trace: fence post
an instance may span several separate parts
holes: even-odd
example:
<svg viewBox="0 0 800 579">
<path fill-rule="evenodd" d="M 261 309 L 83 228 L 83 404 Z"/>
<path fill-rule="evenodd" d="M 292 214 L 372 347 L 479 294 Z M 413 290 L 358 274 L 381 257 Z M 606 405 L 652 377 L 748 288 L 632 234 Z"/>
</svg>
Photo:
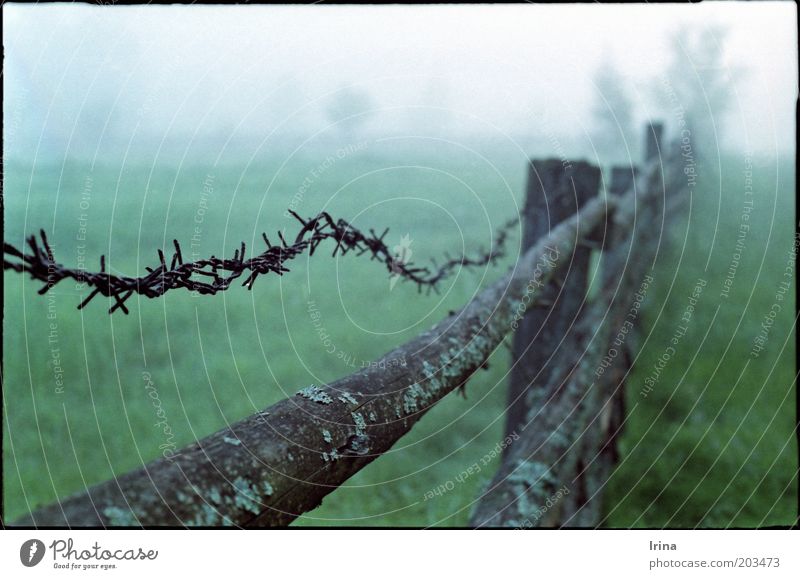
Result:
<svg viewBox="0 0 800 579">
<path fill-rule="evenodd" d="M 510 436 L 521 428 L 532 402 L 531 398 L 539 395 L 543 386 L 551 383 L 553 374 L 552 359 L 560 344 L 571 327 L 580 309 L 586 294 L 590 249 L 579 245 L 574 252 L 562 278 L 547 287 L 539 300 L 541 307 L 531 309 L 521 321 L 513 339 L 513 351 L 506 424 L 506 436 Z M 570 162 L 557 159 L 533 160 L 530 164 L 525 208 L 523 214 L 525 221 L 521 251 L 526 251 L 540 239 L 546 237 L 554 227 L 574 214 L 597 193 L 600 177 L 600 170 L 585 162 Z"/>
<path fill-rule="evenodd" d="M 569 527 L 592 527 L 599 523 L 602 512 L 603 488 L 619 458 L 617 444 L 623 428 L 626 410 L 624 383 L 633 359 L 628 345 L 614 352 L 614 358 L 601 376 L 591 376 L 597 384 L 584 402 L 595 415 L 578 442 L 577 456 L 571 493 L 565 497 L 559 515 L 560 523 L 567 521 Z M 625 306 L 628 294 L 617 295 L 617 287 L 626 288 L 619 278 L 625 270 L 624 258 L 630 254 L 632 238 L 627 240 L 615 229 L 613 220 L 606 223 L 604 250 L 599 263 L 600 289 L 599 305 L 608 304 L 608 313 L 605 323 L 605 334 L 599 331 L 597 335 L 608 335 L 611 339 L 624 322 Z M 608 194 L 620 198 L 634 187 L 639 170 L 635 165 L 612 167 Z M 600 362 L 604 363 L 612 357 L 608 348 L 600 353 Z M 609 344 L 600 343 L 600 347 L 609 348 Z"/>
<path fill-rule="evenodd" d="M 625 335 L 625 341 L 615 349 L 615 356 L 598 380 L 595 399 L 589 403 L 600 411 L 598 419 L 593 421 L 582 438 L 578 473 L 573 485 L 577 491 L 566 499 L 561 517 L 570 521 L 570 526 L 587 527 L 598 525 L 602 514 L 602 490 L 618 459 L 617 443 L 623 428 L 626 409 L 625 400 L 625 385 L 635 357 L 634 344 L 638 326 Z M 605 324 L 609 337 L 613 338 L 623 328 L 632 296 L 646 280 L 652 257 L 656 253 L 664 207 L 659 202 L 641 205 L 639 212 L 640 218 L 633 229 L 623 235 L 614 230 L 613 222 L 609 224 L 609 251 L 604 252 L 601 263 L 603 303 L 608 303 L 608 314 Z M 655 122 L 645 126 L 645 165 L 666 156 L 662 149 L 663 137 L 663 123 Z M 629 193 L 634 184 L 638 171 L 635 166 L 613 167 L 610 193 L 619 196 Z M 591 459 L 591 466 L 580 464 L 582 457 Z"/>
<path fill-rule="evenodd" d="M 638 173 L 638 168 L 634 166 L 616 166 L 612 168 L 611 177 L 611 182 L 608 191 L 612 194 L 619 196 L 624 194 L 633 186 L 635 178 Z"/>
<path fill-rule="evenodd" d="M 500 468 L 479 499 L 471 517 L 472 526 L 513 527 L 595 526 L 601 523 L 603 489 L 616 460 L 616 442 L 624 417 L 624 384 L 632 363 L 633 336 L 619 337 L 635 295 L 645 282 L 652 283 L 652 268 L 657 259 L 661 238 L 667 186 L 671 197 L 679 195 L 672 171 L 663 172 L 664 166 L 675 162 L 675 155 L 662 154 L 661 143 L 663 124 L 653 123 L 647 127 L 645 164 L 639 176 L 635 166 L 613 168 L 608 202 L 617 207 L 612 220 L 605 223 L 599 274 L 600 294 L 569 317 L 569 331 L 557 337 L 564 342 L 559 350 L 551 343 L 537 345 L 551 355 L 543 359 L 528 356 L 541 368 L 546 362 L 550 368 L 545 382 L 538 379 L 526 398 L 518 439 L 508 440 Z M 567 316 L 560 307 L 551 314 L 557 317 Z M 533 324 L 542 323 L 533 317 Z"/>
<path fill-rule="evenodd" d="M 649 162 L 653 159 L 658 158 L 661 153 L 661 148 L 664 126 L 662 122 L 653 122 L 646 126 L 645 139 L 646 143 L 645 162 Z"/>
<path fill-rule="evenodd" d="M 575 452 L 566 452 L 586 421 L 576 416 L 570 418 L 573 409 L 580 407 L 581 414 L 586 407 L 579 402 L 585 385 L 584 368 L 577 365 L 576 349 L 589 335 L 584 314 L 592 241 L 578 238 L 571 255 L 562 257 L 566 261 L 560 278 L 553 280 L 542 294 L 543 302 L 539 308 L 530 308 L 515 333 L 506 431 L 507 441 L 500 469 L 475 508 L 471 523 L 476 526 L 523 526 L 530 521 L 528 515 L 531 496 L 542 496 L 543 501 L 558 492 L 562 473 L 574 473 Z M 550 229 L 559 221 L 568 218 L 589 200 L 596 197 L 600 181 L 600 169 L 585 162 L 565 163 L 558 160 L 533 161 L 530 170 L 525 216 L 526 222 L 523 243 L 546 242 Z M 551 473 L 549 465 L 560 464 Z M 559 513 L 551 510 L 550 517 Z"/>
</svg>

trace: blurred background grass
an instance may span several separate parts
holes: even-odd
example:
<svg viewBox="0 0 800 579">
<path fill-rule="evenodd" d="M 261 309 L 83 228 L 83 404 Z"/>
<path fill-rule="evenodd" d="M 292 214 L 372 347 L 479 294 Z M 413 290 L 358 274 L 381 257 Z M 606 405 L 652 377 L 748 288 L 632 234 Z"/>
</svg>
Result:
<svg viewBox="0 0 800 579">
<path fill-rule="evenodd" d="M 509 256 L 498 268 L 460 273 L 444 285 L 442 295 L 420 296 L 410 284 L 390 288 L 387 272 L 376 263 L 354 257 L 297 259 L 286 277 L 261 277 L 251 293 L 238 287 L 215 297 L 195 297 L 178 290 L 158 300 L 130 301 L 131 315 L 108 315 L 100 298 L 80 312 L 74 308 L 85 294 L 65 282 L 43 298 L 35 295 L 40 286 L 17 274 L 4 272 L 4 505 L 7 519 L 129 470 L 160 455 L 165 436 L 142 374 L 149 372 L 177 446 L 187 444 L 309 385 L 338 379 L 422 331 L 501 275 L 519 256 L 519 234 L 513 236 Z M 642 348 L 627 391 L 631 412 L 621 444 L 622 460 L 607 490 L 605 526 L 748 526 L 792 523 L 795 492 L 793 288 L 759 358 L 748 361 L 751 346 L 772 303 L 792 248 L 794 184 L 791 159 L 753 162 L 756 200 L 745 250 L 728 300 L 718 297 L 735 246 L 743 199 L 743 158 L 723 157 L 721 181 L 702 173 L 688 216 L 669 232 L 643 312 Z M 60 261 L 73 266 L 84 249 L 88 268 L 95 270 L 101 253 L 114 272 L 137 276 L 156 261 L 156 249 L 181 240 L 185 255 L 230 255 L 242 240 L 258 251 L 261 231 L 297 230 L 283 212 L 291 202 L 302 216 L 324 209 L 365 229 L 390 227 L 389 246 L 409 234 L 415 262 L 489 245 L 495 229 L 518 211 L 523 199 L 527 156 L 517 148 L 490 142 L 471 149 L 430 139 L 370 141 L 343 153 L 340 144 L 309 146 L 300 154 L 247 165 L 202 163 L 106 165 L 75 161 L 53 166 L 5 166 L 5 240 L 20 246 L 25 235 L 45 227 Z M 501 440 L 509 355 L 503 348 L 467 387 L 467 400 L 452 394 L 428 413 L 412 433 L 298 521 L 298 525 L 464 526 L 474 498 L 498 465 L 492 463 L 439 497 L 424 501 L 426 492 L 453 480 Z M 672 335 L 698 277 L 708 281 L 688 331 L 651 395 L 641 398 L 642 383 Z M 307 311 L 313 300 L 330 341 L 322 340 Z M 63 373 L 63 392 L 57 391 L 54 347 Z M 75 238 L 85 224 L 86 241 Z M 214 190 L 204 197 L 204 182 Z"/>
</svg>

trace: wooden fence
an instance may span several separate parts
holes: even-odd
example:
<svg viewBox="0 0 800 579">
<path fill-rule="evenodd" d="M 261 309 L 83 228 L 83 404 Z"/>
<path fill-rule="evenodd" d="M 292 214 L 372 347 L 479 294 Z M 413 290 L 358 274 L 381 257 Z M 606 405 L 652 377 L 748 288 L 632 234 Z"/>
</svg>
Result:
<svg viewBox="0 0 800 579">
<path fill-rule="evenodd" d="M 440 399 L 463 384 L 480 368 L 509 332 L 515 335 L 506 432 L 514 441 L 505 448 L 499 471 L 475 503 L 470 524 L 477 527 L 594 526 L 599 520 L 603 487 L 616 458 L 615 442 L 624 414 L 623 387 L 633 359 L 634 333 L 628 318 L 636 293 L 649 276 L 667 219 L 684 197 L 685 183 L 679 150 L 661 150 L 661 125 L 647 125 L 647 155 L 641 168 L 614 168 L 609 187 L 601 187 L 601 171 L 587 164 L 555 160 L 531 162 L 523 244 L 526 252 L 508 274 L 427 331 L 385 355 L 379 363 L 326 385 L 313 386 L 175 453 L 29 514 L 13 525 L 60 526 L 284 526 L 319 505 L 324 497 L 391 447 Z M 600 256 L 591 295 L 588 288 L 591 252 Z"/>
</svg>

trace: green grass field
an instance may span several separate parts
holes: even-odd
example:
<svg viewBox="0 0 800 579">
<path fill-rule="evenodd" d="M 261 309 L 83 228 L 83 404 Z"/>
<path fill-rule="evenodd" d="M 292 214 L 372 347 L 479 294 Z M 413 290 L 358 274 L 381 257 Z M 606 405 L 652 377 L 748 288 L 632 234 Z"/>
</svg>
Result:
<svg viewBox="0 0 800 579">
<path fill-rule="evenodd" d="M 338 379 L 422 331 L 500 276 L 518 253 L 518 235 L 513 237 L 510 257 L 499 267 L 461 273 L 446 283 L 441 295 L 420 296 L 410 284 L 391 288 L 386 270 L 376 263 L 350 256 L 334 260 L 324 255 L 298 259 L 284 278 L 260 277 L 252 292 L 238 287 L 215 297 L 195 297 L 178 290 L 158 300 L 130 300 L 131 315 L 108 315 L 100 299 L 78 312 L 82 291 L 66 282 L 40 298 L 37 285 L 15 273 L 4 273 L 4 515 L 9 521 L 36 507 L 127 471 L 158 456 L 166 444 L 185 445 L 309 385 Z M 785 160 L 777 177 L 774 166 L 754 164 L 757 196 L 745 249 L 729 297 L 724 303 L 718 295 L 733 253 L 741 215 L 743 183 L 741 159 L 726 158 L 719 225 L 715 225 L 720 186 L 710 178 L 698 186 L 689 218 L 671 232 L 672 244 L 659 256 L 655 283 L 646 301 L 642 350 L 628 388 L 631 412 L 622 443 L 623 459 L 606 493 L 607 526 L 748 526 L 791 523 L 795 492 L 793 297 L 793 286 L 760 357 L 747 362 L 753 341 L 771 307 L 792 246 L 793 166 Z M 339 155 L 336 147 L 233 166 L 197 162 L 178 166 L 65 164 L 48 166 L 5 166 L 5 240 L 20 246 L 23 234 L 46 228 L 59 260 L 72 266 L 85 256 L 87 269 L 96 269 L 104 252 L 113 271 L 132 275 L 157 262 L 156 249 L 182 240 L 185 257 L 230 254 L 243 240 L 259 249 L 261 232 L 297 231 L 284 212 L 290 204 L 303 216 L 324 209 L 365 229 L 390 227 L 390 246 L 408 234 L 416 262 L 489 245 L 494 229 L 516 213 L 523 198 L 526 158 L 521 151 L 492 145 L 475 151 L 439 142 L 377 141 Z M 501 437 L 509 355 L 503 348 L 467 388 L 467 400 L 453 394 L 431 410 L 408 436 L 298 521 L 298 525 L 466 526 L 472 501 L 497 465 L 492 465 L 435 499 L 424 501 L 425 492 L 449 482 L 495 446 Z M 700 276 L 708 281 L 688 331 L 652 394 L 641 399 L 642 382 L 674 332 L 692 286 Z M 311 301 L 319 311 L 327 338 L 322 339 L 308 312 Z M 156 402 L 170 430 L 158 424 Z"/>
</svg>

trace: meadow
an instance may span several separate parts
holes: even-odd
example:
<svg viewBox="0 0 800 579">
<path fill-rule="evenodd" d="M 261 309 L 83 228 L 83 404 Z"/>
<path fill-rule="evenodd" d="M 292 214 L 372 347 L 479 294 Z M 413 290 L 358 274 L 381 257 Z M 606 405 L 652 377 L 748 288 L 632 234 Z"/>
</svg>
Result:
<svg viewBox="0 0 800 579">
<path fill-rule="evenodd" d="M 420 295 L 410 283 L 393 285 L 384 266 L 350 255 L 333 259 L 324 253 L 296 260 L 284 277 L 260 277 L 251 292 L 237 286 L 217 296 L 194 296 L 178 289 L 157 300 L 130 299 L 131 314 L 108 315 L 102 297 L 78 311 L 85 289 L 66 282 L 38 297 L 39 284 L 12 272 L 4 272 L 3 382 L 4 428 L 4 517 L 11 521 L 28 510 L 120 474 L 242 418 L 303 388 L 345 376 L 427 328 L 502 275 L 519 255 L 519 232 L 511 238 L 508 257 L 495 267 L 460 272 L 444 284 L 440 294 Z M 608 485 L 604 526 L 742 526 L 788 524 L 793 520 L 797 447 L 794 437 L 794 288 L 788 293 L 759 357 L 751 357 L 753 342 L 774 302 L 793 246 L 794 185 L 792 160 L 752 160 L 756 196 L 745 246 L 727 299 L 720 297 L 740 229 L 744 189 L 743 158 L 731 155 L 722 159 L 723 181 L 702 173 L 685 219 L 666 233 L 642 316 L 641 350 L 628 385 L 629 416 L 621 443 L 622 461 Z M 5 167 L 5 240 L 20 247 L 24 235 L 46 228 L 59 261 L 96 270 L 102 253 L 112 271 L 136 276 L 157 261 L 156 250 L 181 240 L 185 256 L 230 255 L 244 240 L 252 252 L 262 247 L 261 233 L 296 232 L 298 224 L 285 214 L 287 206 L 308 217 L 323 209 L 364 229 L 389 229 L 387 244 L 409 246 L 417 263 L 490 245 L 496 228 L 520 210 L 524 195 L 527 155 L 519 147 L 478 142 L 471 147 L 435 140 L 392 140 L 320 144 L 288 156 L 263 152 L 250 163 L 198 158 L 178 163 L 69 161 L 32 166 L 10 162 Z M 466 398 L 453 394 L 430 411 L 409 435 L 295 523 L 313 526 L 465 526 L 473 500 L 498 465 L 490 465 L 456 483 L 456 478 L 502 439 L 509 353 L 503 347 L 467 386 Z M 686 309 L 688 297 L 700 277 L 707 282 L 680 345 L 646 398 L 640 392 Z M 442 485 L 453 488 L 430 499 L 425 495 Z"/>
</svg>

